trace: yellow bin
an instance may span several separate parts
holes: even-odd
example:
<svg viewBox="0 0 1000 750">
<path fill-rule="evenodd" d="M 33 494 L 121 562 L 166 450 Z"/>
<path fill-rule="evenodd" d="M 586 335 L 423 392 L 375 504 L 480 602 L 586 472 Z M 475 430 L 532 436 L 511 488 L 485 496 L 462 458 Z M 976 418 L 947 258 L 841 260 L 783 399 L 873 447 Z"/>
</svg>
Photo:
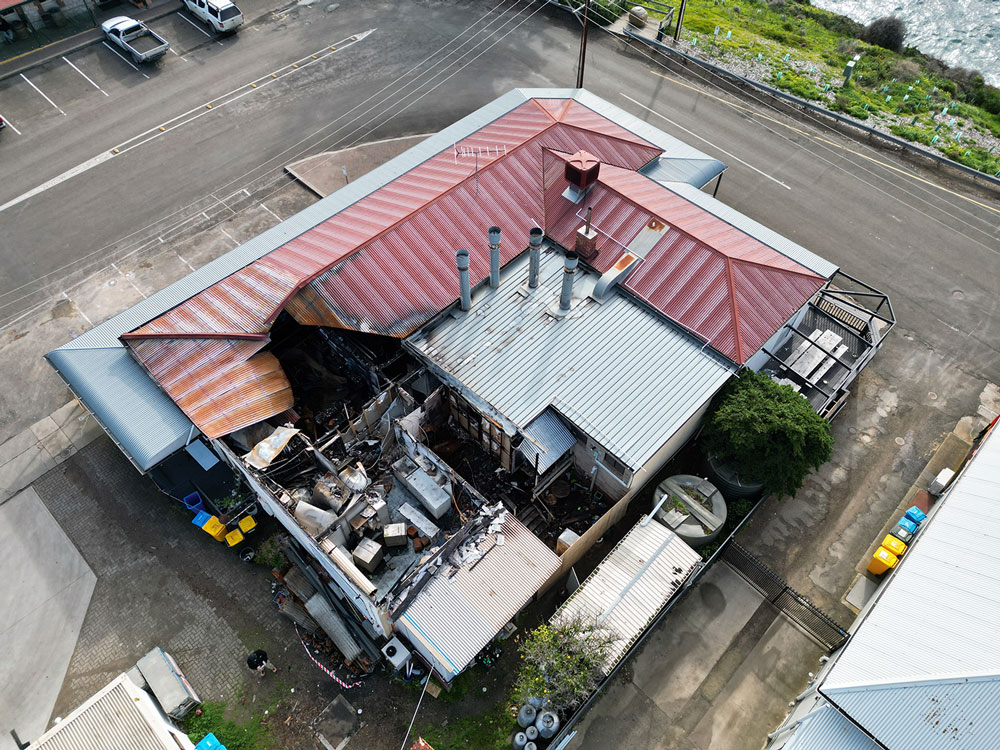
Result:
<svg viewBox="0 0 1000 750">
<path fill-rule="evenodd" d="M 212 516 L 205 524 L 202 528 L 207 533 L 215 539 L 222 542 L 226 535 L 226 529 L 225 525 L 221 523 L 217 517 Z"/>
<path fill-rule="evenodd" d="M 257 524 L 255 520 L 252 516 L 247 515 L 240 519 L 238 523 L 239 530 L 244 534 L 247 534 L 256 528 Z"/>
<path fill-rule="evenodd" d="M 235 529 L 225 535 L 225 540 L 228 546 L 232 547 L 240 543 L 244 538 L 242 533 L 239 529 Z"/>
<path fill-rule="evenodd" d="M 888 550 L 880 546 L 873 556 L 872 560 L 867 567 L 868 571 L 876 575 L 881 575 L 893 568 L 898 564 L 898 557 Z"/>
<path fill-rule="evenodd" d="M 897 558 L 902 556 L 907 549 L 907 545 L 896 537 L 891 534 L 887 534 L 881 544 L 881 546 L 894 554 Z"/>
</svg>

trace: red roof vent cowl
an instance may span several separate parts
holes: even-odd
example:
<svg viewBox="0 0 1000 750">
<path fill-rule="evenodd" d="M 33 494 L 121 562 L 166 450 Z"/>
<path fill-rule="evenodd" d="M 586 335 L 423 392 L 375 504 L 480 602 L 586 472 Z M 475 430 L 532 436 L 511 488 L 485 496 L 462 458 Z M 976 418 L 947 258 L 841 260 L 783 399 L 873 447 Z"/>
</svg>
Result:
<svg viewBox="0 0 1000 750">
<path fill-rule="evenodd" d="M 566 163 L 565 172 L 565 178 L 570 184 L 580 190 L 584 190 L 590 186 L 597 180 L 600 170 L 600 161 L 594 156 L 582 150 L 572 155 Z"/>
</svg>

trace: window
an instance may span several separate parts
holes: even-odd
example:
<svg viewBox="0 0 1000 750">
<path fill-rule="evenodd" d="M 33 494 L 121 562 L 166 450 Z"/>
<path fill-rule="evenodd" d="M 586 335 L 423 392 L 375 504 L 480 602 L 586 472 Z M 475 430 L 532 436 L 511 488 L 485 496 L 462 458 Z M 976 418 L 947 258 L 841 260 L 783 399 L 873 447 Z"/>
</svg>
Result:
<svg viewBox="0 0 1000 750">
<path fill-rule="evenodd" d="M 217 18 L 219 17 L 219 10 L 215 7 L 210 5 L 208 8 L 209 13 L 214 17 Z"/>
<path fill-rule="evenodd" d="M 221 20 L 228 20 L 240 16 L 241 12 L 237 6 L 233 5 L 222 9 L 220 14 Z"/>
<path fill-rule="evenodd" d="M 605 451 L 602 463 L 604 467 L 623 481 L 628 481 L 630 471 L 628 467 L 611 454 Z"/>
</svg>

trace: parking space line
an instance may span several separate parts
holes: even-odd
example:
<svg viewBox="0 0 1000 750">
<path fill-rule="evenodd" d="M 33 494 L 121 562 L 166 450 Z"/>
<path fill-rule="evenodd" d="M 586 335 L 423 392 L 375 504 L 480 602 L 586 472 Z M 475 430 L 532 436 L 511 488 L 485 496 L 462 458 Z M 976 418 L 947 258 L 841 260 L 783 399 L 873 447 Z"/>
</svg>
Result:
<svg viewBox="0 0 1000 750">
<path fill-rule="evenodd" d="M 178 13 L 177 16 L 185 21 L 198 31 L 207 37 L 211 39 L 221 46 L 224 46 L 221 41 L 215 38 L 213 34 L 210 34 L 194 22 L 188 18 L 182 13 Z"/>
<path fill-rule="evenodd" d="M 81 70 L 65 57 L 63 55 L 62 59 L 75 70 L 83 77 L 93 86 L 106 96 L 110 95 L 105 91 L 95 82 L 89 77 Z"/>
<path fill-rule="evenodd" d="M 57 105 L 34 84 L 21 72 L 20 77 L 26 82 L 40 95 L 50 104 L 65 117 L 66 113 Z"/>
<path fill-rule="evenodd" d="M 14 126 L 8 118 L 0 113 L 0 117 L 6 124 L 9 127 L 18 135 L 20 136 L 21 132 Z"/>
<path fill-rule="evenodd" d="M 137 72 L 140 72 L 145 78 L 149 79 L 148 75 L 139 70 L 139 68 L 125 57 L 113 47 L 105 41 L 101 43 L 112 51 Z"/>
</svg>

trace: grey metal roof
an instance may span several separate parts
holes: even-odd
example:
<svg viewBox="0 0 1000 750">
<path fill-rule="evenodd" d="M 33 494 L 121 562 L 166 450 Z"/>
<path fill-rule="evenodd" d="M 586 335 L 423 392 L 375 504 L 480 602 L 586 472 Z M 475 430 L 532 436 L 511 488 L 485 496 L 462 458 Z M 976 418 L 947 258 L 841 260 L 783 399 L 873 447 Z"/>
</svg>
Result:
<svg viewBox="0 0 1000 750">
<path fill-rule="evenodd" d="M 535 467 L 537 458 L 537 474 L 543 474 L 568 452 L 576 442 L 575 438 L 555 412 L 551 409 L 546 409 L 535 419 L 525 427 L 524 432 L 531 439 L 525 439 L 519 449 L 529 465 Z"/>
<path fill-rule="evenodd" d="M 965 750 L 1000 748 L 1000 641 L 996 636 L 1000 610 L 1000 435 L 993 433 L 980 446 L 977 454 L 934 508 L 897 568 L 883 585 L 825 679 L 820 691 L 887 747 L 926 750 L 961 747 Z"/>
<path fill-rule="evenodd" d="M 29 745 L 30 750 L 176 750 L 194 747 L 187 737 L 178 733 L 172 736 L 151 697 L 132 683 L 126 675 L 122 674 L 51 729 Z"/>
<path fill-rule="evenodd" d="M 45 356 L 77 396 L 142 471 L 146 471 L 185 445 L 191 435 L 193 424 L 148 375 L 124 347 L 108 348 L 58 349 Z"/>
<path fill-rule="evenodd" d="M 470 313 L 451 312 L 406 340 L 406 345 L 429 363 L 438 375 L 504 422 L 522 430 L 550 406 L 633 469 L 639 469 L 729 378 L 735 367 L 663 318 L 616 290 L 600 303 L 588 297 L 599 276 L 581 269 L 576 270 L 572 313 L 562 319 L 555 317 L 564 270 L 563 254 L 548 246 L 543 250 L 538 289 L 527 290 L 527 254 L 523 254 L 503 268 L 500 287 L 495 291 L 485 285 L 474 291 Z"/>
<path fill-rule="evenodd" d="M 644 520 L 634 526 L 552 617 L 552 623 L 559 623 L 575 617 L 596 621 L 609 629 L 616 637 L 604 666 L 605 673 L 609 672 L 659 611 L 681 587 L 702 557 L 672 531 L 654 519 Z"/>
<path fill-rule="evenodd" d="M 726 169 L 726 165 L 719 160 L 708 158 L 672 158 L 663 156 L 638 171 L 658 182 L 683 182 L 700 189 L 709 182 L 717 177 Z"/>
<path fill-rule="evenodd" d="M 658 181 L 665 187 L 773 249 L 803 265 L 823 277 L 829 279 L 839 270 L 839 266 L 815 254 L 787 238 L 770 229 L 699 189 L 683 182 Z"/>
<path fill-rule="evenodd" d="M 483 535 L 476 548 L 485 554 L 476 562 L 463 565 L 452 575 L 438 574 L 426 585 L 396 622 L 396 627 L 424 657 L 429 659 L 441 676 L 449 680 L 464 670 L 481 651 L 560 567 L 560 558 L 511 514 L 507 512 L 498 533 Z"/>
<path fill-rule="evenodd" d="M 868 737 L 848 719 L 824 700 L 821 705 L 809 713 L 795 729 L 790 739 L 782 746 L 782 750 L 879 750 L 879 745 Z"/>
</svg>

